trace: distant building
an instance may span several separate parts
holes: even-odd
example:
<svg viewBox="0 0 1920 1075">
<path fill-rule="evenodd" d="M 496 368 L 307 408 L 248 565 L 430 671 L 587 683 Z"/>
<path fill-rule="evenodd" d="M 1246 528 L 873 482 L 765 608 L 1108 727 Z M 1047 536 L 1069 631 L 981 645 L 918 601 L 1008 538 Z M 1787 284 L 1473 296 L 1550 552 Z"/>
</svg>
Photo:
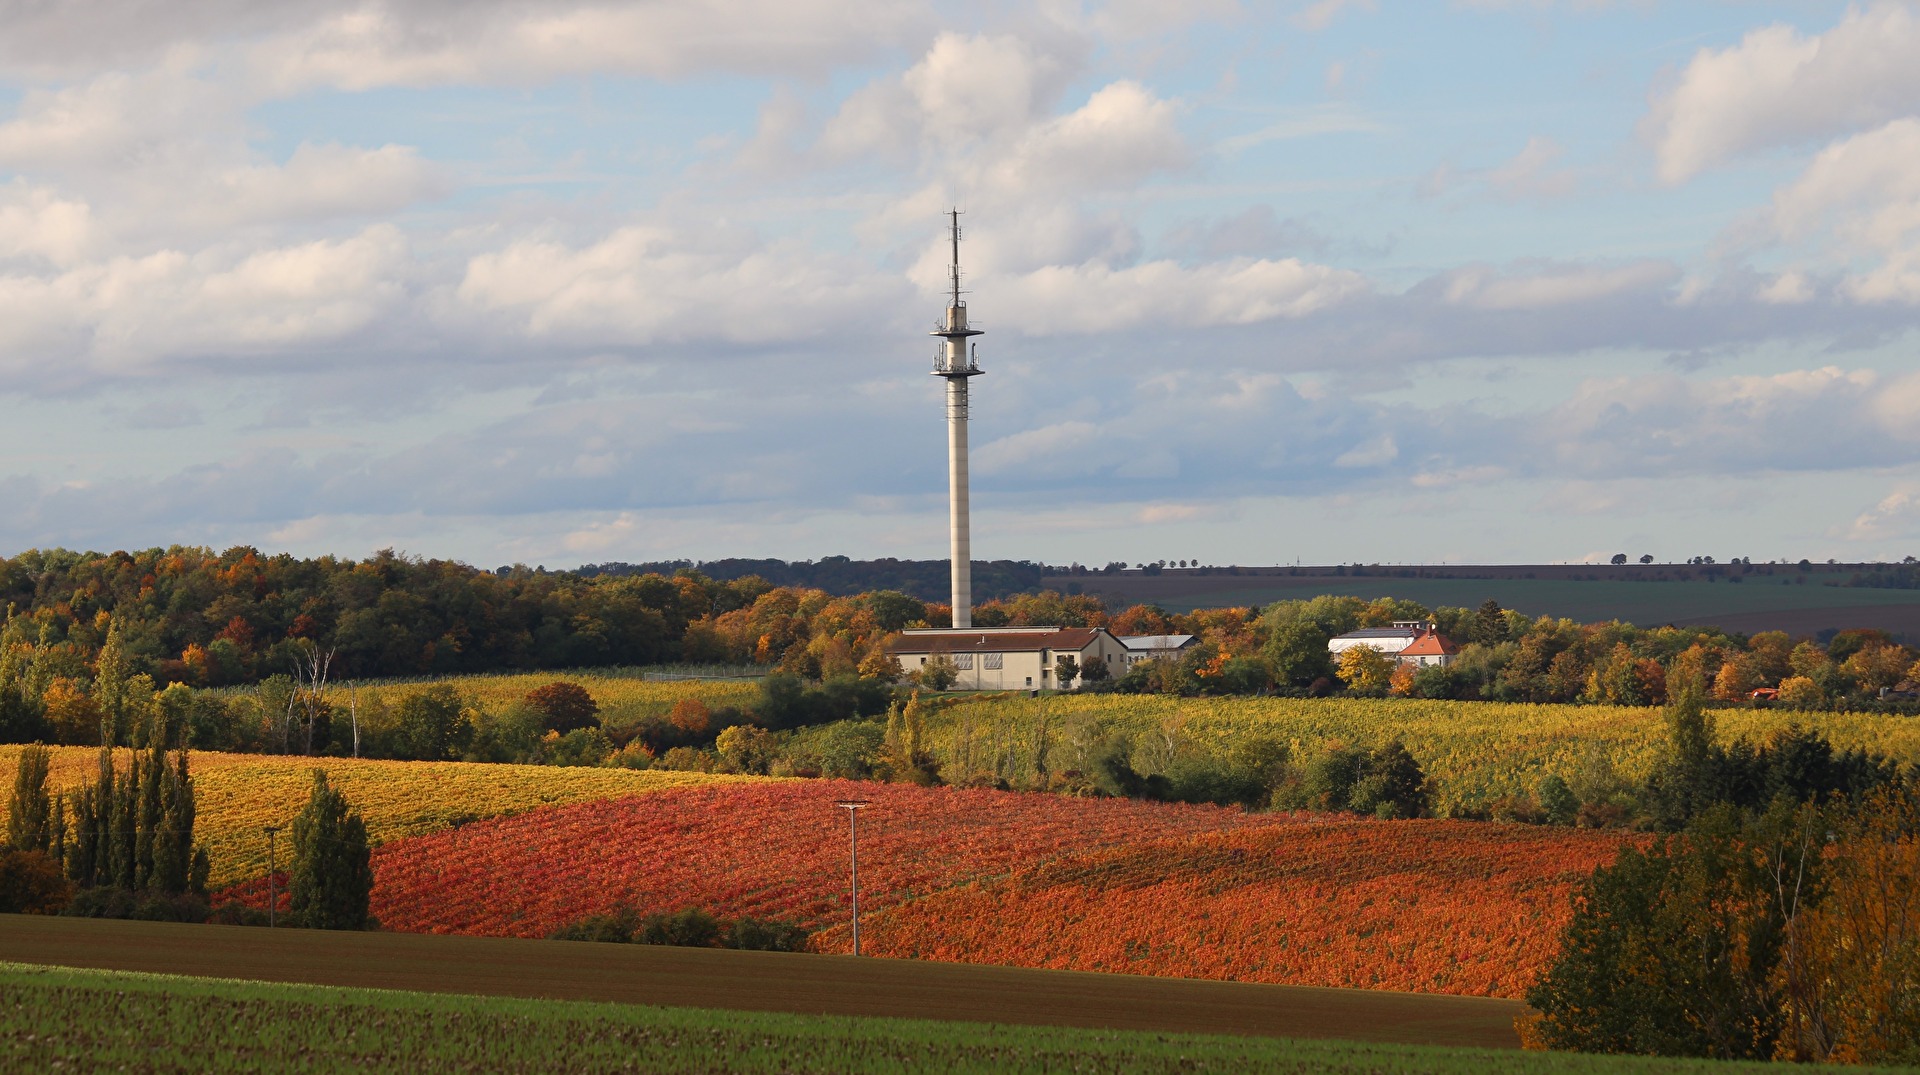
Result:
<svg viewBox="0 0 1920 1075">
<path fill-rule="evenodd" d="M 1185 652 L 1198 644 L 1197 636 L 1189 634 L 1176 635 L 1122 636 L 1118 639 L 1125 647 L 1125 663 L 1129 666 L 1145 661 L 1166 658 L 1177 659 Z"/>
<path fill-rule="evenodd" d="M 1328 641 L 1328 651 L 1336 662 L 1344 652 L 1357 646 L 1369 647 L 1400 662 L 1422 666 L 1451 664 L 1458 652 L 1458 646 L 1437 633 L 1437 625 L 1429 621 L 1396 621 L 1388 628 L 1365 628 L 1336 636 Z"/>
<path fill-rule="evenodd" d="M 915 674 L 931 659 L 944 656 L 953 662 L 959 674 L 953 687 L 963 690 L 1055 689 L 1054 667 L 1059 657 L 1072 656 L 1080 668 L 1102 663 L 1113 678 L 1125 672 L 1127 646 L 1103 628 L 1005 627 L 990 629 L 914 628 L 902 632 L 889 648 L 907 674 Z"/>
</svg>

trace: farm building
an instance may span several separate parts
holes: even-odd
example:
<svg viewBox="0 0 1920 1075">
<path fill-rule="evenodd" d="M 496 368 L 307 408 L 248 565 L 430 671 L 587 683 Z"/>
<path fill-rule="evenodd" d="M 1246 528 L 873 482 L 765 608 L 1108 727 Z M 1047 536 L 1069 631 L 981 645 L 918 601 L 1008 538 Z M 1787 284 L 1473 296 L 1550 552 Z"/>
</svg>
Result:
<svg viewBox="0 0 1920 1075">
<path fill-rule="evenodd" d="M 1103 628 L 1004 627 L 988 629 L 929 628 L 904 630 L 889 649 L 910 676 L 936 657 L 947 657 L 959 671 L 955 689 L 980 690 L 1053 689 L 1056 685 L 1054 671 L 1058 658 L 1071 655 L 1081 669 L 1096 663 L 1104 664 L 1112 677 L 1123 673 L 1128 650 L 1122 642 Z"/>
<path fill-rule="evenodd" d="M 1397 621 L 1387 628 L 1365 628 L 1336 636 L 1328 641 L 1329 654 L 1337 661 L 1342 653 L 1357 646 L 1367 646 L 1401 662 L 1423 666 L 1434 665 L 1443 666 L 1451 664 L 1458 652 L 1457 645 L 1437 633 L 1436 625 L 1428 621 Z"/>
<path fill-rule="evenodd" d="M 1144 661 L 1167 658 L 1176 659 L 1199 643 L 1197 637 L 1190 634 L 1175 634 L 1177 635 L 1121 636 L 1119 640 L 1125 648 L 1125 663 L 1129 666 Z"/>
</svg>

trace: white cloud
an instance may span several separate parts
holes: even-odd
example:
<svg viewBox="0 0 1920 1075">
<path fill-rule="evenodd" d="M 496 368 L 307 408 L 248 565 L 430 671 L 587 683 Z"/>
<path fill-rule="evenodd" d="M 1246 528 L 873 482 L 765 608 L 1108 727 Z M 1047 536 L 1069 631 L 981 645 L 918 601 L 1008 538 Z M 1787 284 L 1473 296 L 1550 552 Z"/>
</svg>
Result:
<svg viewBox="0 0 1920 1075">
<path fill-rule="evenodd" d="M 553 240 L 524 239 L 470 259 L 456 296 L 466 311 L 486 317 L 530 337 L 588 345 L 628 346 L 667 341 L 749 344 L 795 343 L 869 320 L 875 308 L 903 309 L 901 284 L 849 259 L 822 257 L 793 243 L 761 245 L 749 237 L 699 237 L 658 227 L 628 225 L 589 245 L 575 247 Z"/>
<path fill-rule="evenodd" d="M 1294 23 L 1304 29 L 1317 32 L 1326 29 L 1344 10 L 1353 10 L 1371 13 L 1377 9 L 1376 0 L 1317 0 L 1292 16 Z"/>
<path fill-rule="evenodd" d="M 706 71 L 814 76 L 906 39 L 929 21 L 923 4 L 888 0 L 749 0 L 721 5 L 690 0 L 657 0 L 633 5 L 578 4 L 536 8 L 513 3 L 426 5 L 366 4 L 275 35 L 251 49 L 249 58 L 258 79 L 284 93 L 316 85 L 359 91 L 384 86 L 524 83 L 596 71 L 675 79 Z"/>
<path fill-rule="evenodd" d="M 60 266 L 72 265 L 81 260 L 94 243 L 95 229 L 90 208 L 85 202 L 64 198 L 47 188 L 27 186 L 23 181 L 18 180 L 0 189 L 0 263 L 22 258 L 44 259 Z"/>
<path fill-rule="evenodd" d="M 1837 142 L 1821 151 L 1796 181 L 1775 194 L 1771 212 L 1772 224 L 1782 239 L 1805 240 L 1826 230 L 1840 260 L 1856 268 L 1845 289 L 1860 301 L 1920 302 L 1920 120 L 1906 118 Z"/>
<path fill-rule="evenodd" d="M 1616 266 L 1569 265 L 1551 264 L 1528 266 L 1531 271 L 1516 275 L 1501 275 L 1490 267 L 1480 266 L 1453 271 L 1445 277 L 1444 297 L 1448 303 L 1492 311 L 1533 310 L 1588 303 L 1632 292 L 1660 291 L 1669 287 L 1680 277 L 1677 268 L 1665 261 L 1644 261 Z"/>
<path fill-rule="evenodd" d="M 1189 147 L 1176 126 L 1177 107 L 1134 82 L 1117 82 L 1097 90 L 1081 108 L 1036 126 L 984 171 L 984 180 L 1001 197 L 1027 196 L 1046 190 L 1080 191 L 1131 187 L 1153 173 L 1181 168 L 1192 158 Z"/>
<path fill-rule="evenodd" d="M 1705 169 L 1747 152 L 1799 143 L 1881 123 L 1912 112 L 1920 95 L 1920 18 L 1909 4 L 1885 2 L 1849 10 L 1838 25 L 1825 33 L 1806 38 L 1790 26 L 1775 25 L 1750 32 L 1736 47 L 1700 50 L 1665 91 L 1655 96 L 1643 129 L 1655 147 L 1661 179 L 1681 183 Z"/>
<path fill-rule="evenodd" d="M 59 89 L 35 89 L 24 94 L 14 117 L 0 125 L 0 168 L 18 169 L 88 167 L 141 168 L 163 159 L 183 131 L 237 130 L 235 101 L 213 85 L 178 68 L 160 68 L 138 74 L 108 72 L 81 84 Z"/>
<path fill-rule="evenodd" d="M 1239 259 L 1188 267 L 1162 260 L 1119 269 L 1104 262 L 1049 266 L 997 284 L 995 303 L 1023 333 L 1042 335 L 1122 331 L 1152 325 L 1227 326 L 1303 317 L 1367 292 L 1369 286 L 1361 274 L 1293 259 Z"/>
<path fill-rule="evenodd" d="M 1551 138 L 1535 136 L 1512 158 L 1487 172 L 1484 177 L 1489 186 L 1501 195 L 1513 199 L 1554 199 L 1573 194 L 1578 184 L 1574 172 L 1557 166 L 1564 155 L 1564 147 Z"/>
<path fill-rule="evenodd" d="M 0 366 L 16 389 L 21 378 L 75 374 L 69 363 L 119 372 L 140 372 L 165 359 L 210 356 L 245 356 L 332 342 L 365 328 L 403 299 L 406 245 L 397 228 L 378 224 L 348 238 L 243 252 L 210 250 L 191 255 L 172 250 L 77 265 L 54 274 L 0 277 Z"/>
<path fill-rule="evenodd" d="M 1915 533 L 1916 523 L 1920 523 L 1920 497 L 1913 488 L 1895 490 L 1856 518 L 1844 530 L 1843 536 L 1850 541 L 1869 541 L 1905 538 Z"/>
</svg>

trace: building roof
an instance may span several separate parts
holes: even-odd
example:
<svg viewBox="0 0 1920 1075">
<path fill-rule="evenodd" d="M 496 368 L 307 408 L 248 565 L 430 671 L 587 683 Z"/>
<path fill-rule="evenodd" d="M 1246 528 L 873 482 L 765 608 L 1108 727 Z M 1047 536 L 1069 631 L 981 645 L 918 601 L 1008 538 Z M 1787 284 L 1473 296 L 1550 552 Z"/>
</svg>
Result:
<svg viewBox="0 0 1920 1075">
<path fill-rule="evenodd" d="M 1196 636 L 1189 634 L 1137 636 L 1122 636 L 1118 639 L 1127 649 L 1135 651 L 1154 651 L 1177 650 L 1192 644 L 1196 641 Z"/>
<path fill-rule="evenodd" d="M 1424 631 L 1404 649 L 1400 651 L 1400 656 L 1450 656 L 1459 653 L 1459 647 L 1449 640 L 1433 631 Z"/>
<path fill-rule="evenodd" d="M 926 654 L 942 654 L 960 652 L 1035 652 L 1043 650 L 1081 651 L 1105 630 L 1101 628 L 1057 628 L 1049 630 L 1029 629 L 999 630 L 949 629 L 906 633 L 893 641 L 889 648 L 893 653 Z"/>
<path fill-rule="evenodd" d="M 1420 632 L 1407 627 L 1389 627 L 1387 628 L 1364 628 L 1335 636 L 1334 640 L 1406 639 L 1412 639 L 1418 636 Z"/>
</svg>

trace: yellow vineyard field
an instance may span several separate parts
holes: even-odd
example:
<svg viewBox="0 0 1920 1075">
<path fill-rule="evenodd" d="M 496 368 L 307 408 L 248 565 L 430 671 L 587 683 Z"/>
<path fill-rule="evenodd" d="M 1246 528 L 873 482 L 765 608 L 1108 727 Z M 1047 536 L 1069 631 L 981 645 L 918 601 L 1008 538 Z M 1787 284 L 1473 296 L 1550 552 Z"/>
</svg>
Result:
<svg viewBox="0 0 1920 1075">
<path fill-rule="evenodd" d="M 746 680 L 654 680 L 625 675 L 584 672 L 539 672 L 535 673 L 461 676 L 441 680 L 409 682 L 376 681 L 357 687 L 360 705 L 394 703 L 410 693 L 438 683 L 450 685 L 484 709 L 496 711 L 524 698 L 531 691 L 554 682 L 574 683 L 586 689 L 600 706 L 602 719 L 609 724 L 620 724 L 651 715 L 665 715 L 681 698 L 696 698 L 710 707 L 745 707 L 758 696 L 757 682 Z M 326 693 L 336 712 L 344 711 L 349 703 L 349 689 L 336 682 Z"/>
<path fill-rule="evenodd" d="M 545 806 L 613 798 L 712 783 L 766 779 L 667 771 L 489 764 L 412 762 L 251 755 L 195 752 L 190 756 L 197 794 L 196 838 L 208 848 L 215 887 L 264 873 L 269 853 L 264 825 L 288 825 L 306 802 L 313 769 L 322 767 L 364 817 L 375 843 L 426 833 L 475 820 L 518 813 Z M 98 749 L 60 746 L 54 749 L 51 783 L 54 790 L 71 790 L 91 780 L 97 769 Z M 0 746 L 0 788 L 11 789 L 21 746 Z M 121 750 L 118 761 L 124 770 L 129 752 Z"/>
<path fill-rule="evenodd" d="M 1162 696 L 1062 695 L 1037 698 L 994 696 L 962 701 L 932 713 L 927 720 L 936 753 L 947 762 L 966 755 L 984 769 L 997 757 L 1016 770 L 1029 764 L 1044 728 L 1055 770 L 1064 748 L 1099 735 L 1123 735 L 1133 741 L 1136 769 L 1158 772 L 1177 752 L 1224 747 L 1239 738 L 1265 734 L 1289 742 L 1296 757 L 1310 756 L 1330 742 L 1372 747 L 1400 737 L 1436 783 L 1435 807 L 1484 804 L 1503 795 L 1531 793 L 1548 773 L 1573 780 L 1602 758 L 1623 778 L 1638 781 L 1650 771 L 1665 734 L 1661 709 L 1385 699 L 1178 698 Z M 1838 749 L 1863 748 L 1910 763 L 1920 762 L 1920 719 L 1891 715 L 1732 709 L 1715 711 L 1718 737 L 1759 741 L 1794 724 L 1823 731 Z"/>
</svg>

